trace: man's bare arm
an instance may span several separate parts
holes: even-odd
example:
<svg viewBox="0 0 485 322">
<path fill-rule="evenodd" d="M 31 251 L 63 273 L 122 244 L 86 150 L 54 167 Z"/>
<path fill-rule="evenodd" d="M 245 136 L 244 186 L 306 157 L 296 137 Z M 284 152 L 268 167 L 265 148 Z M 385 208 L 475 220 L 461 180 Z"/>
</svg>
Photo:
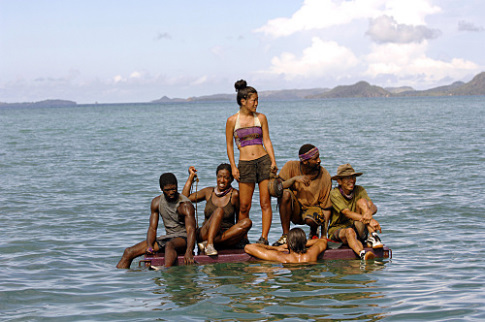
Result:
<svg viewBox="0 0 485 322">
<path fill-rule="evenodd" d="M 258 244 L 247 244 L 244 249 L 247 253 L 251 255 L 260 259 L 267 260 L 271 261 L 286 262 L 285 258 L 288 254 L 283 253 L 279 251 L 277 247 L 270 246 Z"/>
<path fill-rule="evenodd" d="M 309 240 L 307 243 L 307 247 L 311 246 L 307 251 L 306 253 L 312 261 L 316 261 L 321 253 L 326 250 L 327 246 L 327 240 L 325 236 L 324 238 L 316 239 Z"/>
<path fill-rule="evenodd" d="M 284 189 L 286 189 L 292 186 L 296 182 L 300 182 L 306 185 L 307 186 L 309 185 L 311 181 L 308 177 L 309 176 L 302 175 L 300 176 L 296 176 L 284 181 L 282 184 Z"/>
<path fill-rule="evenodd" d="M 147 243 L 147 250 L 145 250 L 149 253 L 155 251 L 153 250 L 158 250 L 158 247 L 154 246 L 156 239 L 157 235 L 157 231 L 159 220 L 159 204 L 160 196 L 158 196 L 153 199 L 151 203 L 151 213 L 149 221 L 149 228 L 148 228 L 146 241 Z"/>
<path fill-rule="evenodd" d="M 196 236 L 196 228 L 195 211 L 193 205 L 189 202 L 182 202 L 179 206 L 177 210 L 180 215 L 184 216 L 184 220 L 187 234 L 187 241 L 186 252 L 184 258 L 185 264 L 193 264 L 194 262 L 193 253 L 195 245 Z"/>
<path fill-rule="evenodd" d="M 370 200 L 367 200 L 367 203 L 368 209 L 363 213 L 361 222 L 362 221 L 365 224 L 369 224 L 372 219 L 373 219 L 373 215 L 377 212 L 377 208 L 374 203 Z"/>
</svg>

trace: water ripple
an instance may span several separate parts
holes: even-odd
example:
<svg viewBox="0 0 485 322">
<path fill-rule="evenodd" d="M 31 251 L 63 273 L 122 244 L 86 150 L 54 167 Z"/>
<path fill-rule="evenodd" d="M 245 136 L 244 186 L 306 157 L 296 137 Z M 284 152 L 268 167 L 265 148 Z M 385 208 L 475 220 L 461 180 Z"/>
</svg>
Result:
<svg viewBox="0 0 485 322">
<path fill-rule="evenodd" d="M 156 272 L 133 265 L 129 271 L 114 268 L 124 248 L 145 238 L 148 225 L 150 200 L 159 193 L 158 178 L 162 172 L 173 171 L 182 183 L 186 180 L 188 165 L 199 168 L 200 187 L 214 185 L 215 165 L 226 161 L 224 126 L 226 118 L 236 111 L 234 104 L 221 103 L 162 105 L 83 106 L 73 109 L 52 108 L 32 109 L 0 109 L 0 148 L 0 272 L 0 311 L 4 320 L 123 320 L 232 321 L 267 320 L 298 321 L 302 320 L 477 321 L 485 319 L 483 304 L 485 284 L 482 235 L 484 206 L 485 164 L 484 97 L 463 97 L 458 98 L 362 99 L 286 102 L 260 102 L 259 110 L 267 115 L 278 165 L 296 158 L 299 147 L 306 142 L 320 147 L 323 164 L 333 175 L 339 165 L 348 162 L 365 174 L 357 180 L 366 188 L 379 209 L 376 217 L 383 227 L 382 240 L 394 250 L 392 260 L 363 263 L 357 260 L 320 262 L 316 265 L 285 265 L 270 263 L 237 263 L 173 268 Z M 248 238 L 255 241 L 261 232 L 261 213 L 256 190 L 251 216 L 254 224 Z M 275 212 L 269 241 L 278 239 L 282 231 Z"/>
</svg>

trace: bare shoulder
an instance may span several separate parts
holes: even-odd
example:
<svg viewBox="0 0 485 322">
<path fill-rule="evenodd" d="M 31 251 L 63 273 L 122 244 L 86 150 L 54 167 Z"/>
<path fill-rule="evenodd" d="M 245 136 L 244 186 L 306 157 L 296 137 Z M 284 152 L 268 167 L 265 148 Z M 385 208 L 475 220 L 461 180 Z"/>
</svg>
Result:
<svg viewBox="0 0 485 322">
<path fill-rule="evenodd" d="M 261 122 L 267 122 L 267 118 L 266 118 L 265 114 L 257 112 L 256 113 L 257 116 Z"/>
<path fill-rule="evenodd" d="M 228 117 L 227 122 L 229 124 L 235 123 L 236 122 L 237 114 L 238 113 L 234 114 Z"/>
<path fill-rule="evenodd" d="M 307 254 L 311 257 L 313 257 L 317 258 L 327 247 L 327 240 L 325 239 L 319 239 L 307 250 Z"/>
<path fill-rule="evenodd" d="M 193 206 L 192 202 L 188 201 L 184 201 L 180 202 L 180 203 L 178 207 L 179 211 L 181 209 L 185 209 L 187 207 L 192 208 L 190 207 L 194 207 Z"/>
<path fill-rule="evenodd" d="M 239 207 L 239 192 L 238 190 L 233 188 L 233 190 L 231 200 L 232 205 L 236 205 L 234 206 Z"/>
<path fill-rule="evenodd" d="M 206 198 L 204 199 L 208 199 L 208 198 L 214 189 L 214 187 L 206 187 L 197 192 L 200 196 Z"/>
<path fill-rule="evenodd" d="M 161 195 L 154 197 L 151 202 L 151 207 L 154 208 L 158 208 L 159 206 Z"/>
<path fill-rule="evenodd" d="M 236 125 L 237 115 L 238 114 L 235 114 L 229 117 L 228 118 L 226 122 L 226 141 L 228 135 L 230 136 L 234 130 Z"/>
</svg>

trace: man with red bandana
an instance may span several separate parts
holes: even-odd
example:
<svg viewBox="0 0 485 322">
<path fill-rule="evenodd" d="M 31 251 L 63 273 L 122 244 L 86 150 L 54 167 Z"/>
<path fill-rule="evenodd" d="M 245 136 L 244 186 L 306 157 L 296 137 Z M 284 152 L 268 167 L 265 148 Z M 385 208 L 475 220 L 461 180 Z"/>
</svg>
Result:
<svg viewBox="0 0 485 322">
<path fill-rule="evenodd" d="M 282 195 L 278 197 L 279 210 L 283 234 L 278 241 L 273 244 L 275 246 L 286 244 L 291 221 L 298 225 L 307 224 L 310 228 L 309 239 L 318 238 L 318 228 L 321 227 L 321 236 L 326 236 L 326 227 L 330 217 L 332 205 L 330 199 L 330 192 L 332 187 L 331 178 L 329 172 L 320 165 L 321 161 L 318 148 L 311 144 L 304 144 L 299 151 L 299 161 L 289 161 L 284 165 L 279 174 L 284 189 Z"/>
</svg>

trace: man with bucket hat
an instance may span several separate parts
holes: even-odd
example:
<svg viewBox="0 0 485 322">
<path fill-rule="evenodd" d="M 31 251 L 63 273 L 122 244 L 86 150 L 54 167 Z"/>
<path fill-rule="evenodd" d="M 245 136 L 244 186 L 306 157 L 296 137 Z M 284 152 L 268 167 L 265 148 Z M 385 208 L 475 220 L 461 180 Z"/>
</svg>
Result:
<svg viewBox="0 0 485 322">
<path fill-rule="evenodd" d="M 333 208 L 331 222 L 329 226 L 329 239 L 346 244 L 358 254 L 360 258 L 365 260 L 374 258 L 374 253 L 365 251 L 363 243 L 369 243 L 374 249 L 383 247 L 379 237 L 376 232 L 381 232 L 380 224 L 372 216 L 377 212 L 377 208 L 368 196 L 366 191 L 362 186 L 356 185 L 356 177 L 361 176 L 362 172 L 356 172 L 349 163 L 338 166 L 337 174 L 331 178 L 337 181 L 338 186 L 331 191 L 330 196 Z"/>
<path fill-rule="evenodd" d="M 288 161 L 283 167 L 279 173 L 279 177 L 282 182 L 280 192 L 276 197 L 278 197 L 279 210 L 283 234 L 272 246 L 279 246 L 287 243 L 287 236 L 290 226 L 290 222 L 299 225 L 307 224 L 310 228 L 309 239 L 318 238 L 318 228 L 321 227 L 321 236 L 326 236 L 326 227 L 331 214 L 332 206 L 330 200 L 330 192 L 332 188 L 331 178 L 329 172 L 321 166 L 320 154 L 318 148 L 311 144 L 304 144 L 299 151 L 299 161 Z M 271 190 L 271 181 L 270 184 L 270 194 L 274 196 Z"/>
</svg>

